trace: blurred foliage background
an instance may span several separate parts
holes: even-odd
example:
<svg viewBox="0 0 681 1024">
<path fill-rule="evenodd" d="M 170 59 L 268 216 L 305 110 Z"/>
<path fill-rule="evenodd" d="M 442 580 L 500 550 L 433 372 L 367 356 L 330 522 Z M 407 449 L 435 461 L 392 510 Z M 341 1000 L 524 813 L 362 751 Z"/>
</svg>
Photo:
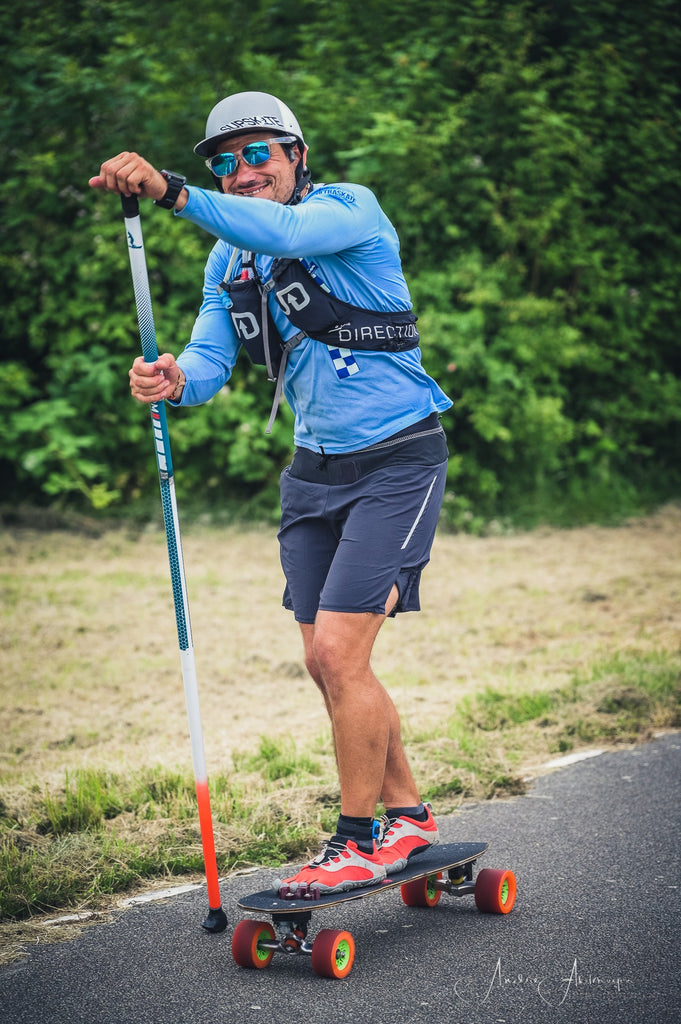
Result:
<svg viewBox="0 0 681 1024">
<path fill-rule="evenodd" d="M 276 93 L 295 110 L 307 138 L 314 179 L 358 181 L 374 189 L 400 235 L 405 270 L 419 317 L 424 363 L 456 402 L 444 419 L 452 453 L 444 517 L 454 528 L 484 531 L 492 521 L 524 526 L 610 520 L 681 494 L 678 296 L 681 264 L 680 100 L 681 10 L 676 0 L 420 0 L 251 0 L 250 4 L 136 0 L 27 0 L 0 10 L 4 102 L 0 128 L 0 151 L 5 174 L 0 272 L 3 300 L 0 393 L 3 413 L 0 470 L 3 510 L 24 506 L 80 510 L 99 517 L 156 515 L 158 501 L 148 412 L 129 398 L 127 370 L 140 348 L 119 200 L 89 191 L 87 181 L 104 159 L 126 148 L 189 176 L 191 183 L 213 187 L 193 149 L 212 104 L 233 90 L 260 89 Z M 243 360 L 225 391 L 203 408 L 170 412 L 178 495 L 184 511 L 220 518 L 275 515 L 279 472 L 291 453 L 291 417 L 281 413 L 270 439 L 263 434 L 273 386 Z M 200 303 L 203 265 L 213 239 L 146 204 L 142 212 L 159 348 L 180 354 Z"/>
</svg>

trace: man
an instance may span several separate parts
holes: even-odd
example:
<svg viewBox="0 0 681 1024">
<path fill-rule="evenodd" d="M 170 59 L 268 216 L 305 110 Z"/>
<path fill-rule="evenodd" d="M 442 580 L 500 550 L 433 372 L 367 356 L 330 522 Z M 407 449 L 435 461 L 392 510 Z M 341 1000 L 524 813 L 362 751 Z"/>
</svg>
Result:
<svg viewBox="0 0 681 1024">
<path fill-rule="evenodd" d="M 408 289 L 402 273 L 397 235 L 369 189 L 353 184 L 313 185 L 306 161 L 307 149 L 300 126 L 289 108 L 269 93 L 245 92 L 226 97 L 209 113 L 205 138 L 194 148 L 207 162 L 219 191 L 187 186 L 184 178 L 155 168 L 136 153 L 122 153 L 104 163 L 89 185 L 120 194 L 149 198 L 218 237 L 205 268 L 203 301 L 187 347 L 177 360 L 166 352 L 152 365 L 136 358 L 129 375 L 132 394 L 140 401 L 195 405 L 209 400 L 229 379 L 242 343 L 276 383 L 274 417 L 281 389 L 294 413 L 295 455 L 281 476 L 281 559 L 286 581 L 284 603 L 300 624 L 307 668 L 322 693 L 331 721 L 341 792 L 341 812 L 335 834 L 319 856 L 286 882 L 290 886 L 315 884 L 324 892 L 364 886 L 404 867 L 410 859 L 438 841 L 438 830 L 429 808 L 421 802 L 403 747 L 397 710 L 369 664 L 374 641 L 387 616 L 419 608 L 419 579 L 428 558 L 445 487 L 447 448 L 438 415 L 452 403 L 422 368 Z M 386 807 L 381 830 L 374 818 L 379 800 Z"/>
</svg>

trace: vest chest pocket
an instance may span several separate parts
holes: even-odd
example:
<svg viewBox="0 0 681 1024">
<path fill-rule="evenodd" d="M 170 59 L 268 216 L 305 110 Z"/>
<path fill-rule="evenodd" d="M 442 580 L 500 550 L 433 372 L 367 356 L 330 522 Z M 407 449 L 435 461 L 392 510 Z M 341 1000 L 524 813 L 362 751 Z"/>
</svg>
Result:
<svg viewBox="0 0 681 1024">
<path fill-rule="evenodd" d="M 282 355 L 283 343 L 279 333 L 268 309 L 262 287 L 257 279 L 230 281 L 222 290 L 229 297 L 225 304 L 227 308 L 237 337 L 254 364 L 267 366 L 270 379 L 276 379 Z M 263 311 L 267 318 L 267 329 L 263 331 Z"/>
</svg>

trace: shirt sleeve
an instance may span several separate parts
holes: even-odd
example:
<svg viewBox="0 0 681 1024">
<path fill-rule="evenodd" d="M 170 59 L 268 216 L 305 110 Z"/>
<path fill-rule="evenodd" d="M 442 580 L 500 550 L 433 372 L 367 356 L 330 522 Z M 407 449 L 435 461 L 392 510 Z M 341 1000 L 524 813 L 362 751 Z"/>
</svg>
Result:
<svg viewBox="0 0 681 1024">
<path fill-rule="evenodd" d="M 190 406 L 205 403 L 223 387 L 230 377 L 238 355 L 240 346 L 227 311 L 223 305 L 216 287 L 223 281 L 229 259 L 230 249 L 219 241 L 207 259 L 204 277 L 203 300 L 189 342 L 177 361 L 187 377 L 179 405 Z"/>
<path fill-rule="evenodd" d="M 319 185 L 300 205 L 288 206 L 273 201 L 219 193 L 191 186 L 187 188 L 189 198 L 184 208 L 175 215 L 190 220 L 208 232 L 236 247 L 271 256 L 294 258 L 321 256 L 375 245 L 379 233 L 380 208 L 373 193 L 361 185 Z"/>
</svg>

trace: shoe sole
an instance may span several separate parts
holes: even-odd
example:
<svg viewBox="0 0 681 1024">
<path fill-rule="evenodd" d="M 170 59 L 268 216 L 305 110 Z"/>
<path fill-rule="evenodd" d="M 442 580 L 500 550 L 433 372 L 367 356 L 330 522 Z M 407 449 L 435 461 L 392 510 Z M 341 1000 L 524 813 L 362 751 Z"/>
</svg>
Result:
<svg viewBox="0 0 681 1024">
<path fill-rule="evenodd" d="M 333 886 L 328 888 L 320 884 L 320 892 L 325 895 L 330 895 L 336 893 L 341 893 L 368 886 L 384 881 L 387 876 L 387 871 L 385 875 L 381 876 L 359 881 L 349 881 L 341 883 L 339 886 Z"/>
<path fill-rule="evenodd" d="M 347 880 L 336 885 L 326 885 L 322 882 L 317 882 L 297 884 L 295 888 L 300 888 L 304 891 L 308 891 L 314 889 L 318 891 L 320 895 L 330 895 L 368 886 L 384 881 L 387 876 L 387 870 L 383 875 L 361 880 Z M 275 888 L 278 892 L 284 887 L 288 888 L 290 894 L 288 898 L 298 898 L 291 893 L 290 883 L 285 883 L 279 879 L 275 879 Z"/>
<path fill-rule="evenodd" d="M 434 841 L 424 846 L 412 851 L 406 858 L 402 858 L 390 864 L 386 864 L 386 874 L 390 875 L 398 872 L 404 870 L 413 859 L 439 844 L 439 836 Z"/>
</svg>

